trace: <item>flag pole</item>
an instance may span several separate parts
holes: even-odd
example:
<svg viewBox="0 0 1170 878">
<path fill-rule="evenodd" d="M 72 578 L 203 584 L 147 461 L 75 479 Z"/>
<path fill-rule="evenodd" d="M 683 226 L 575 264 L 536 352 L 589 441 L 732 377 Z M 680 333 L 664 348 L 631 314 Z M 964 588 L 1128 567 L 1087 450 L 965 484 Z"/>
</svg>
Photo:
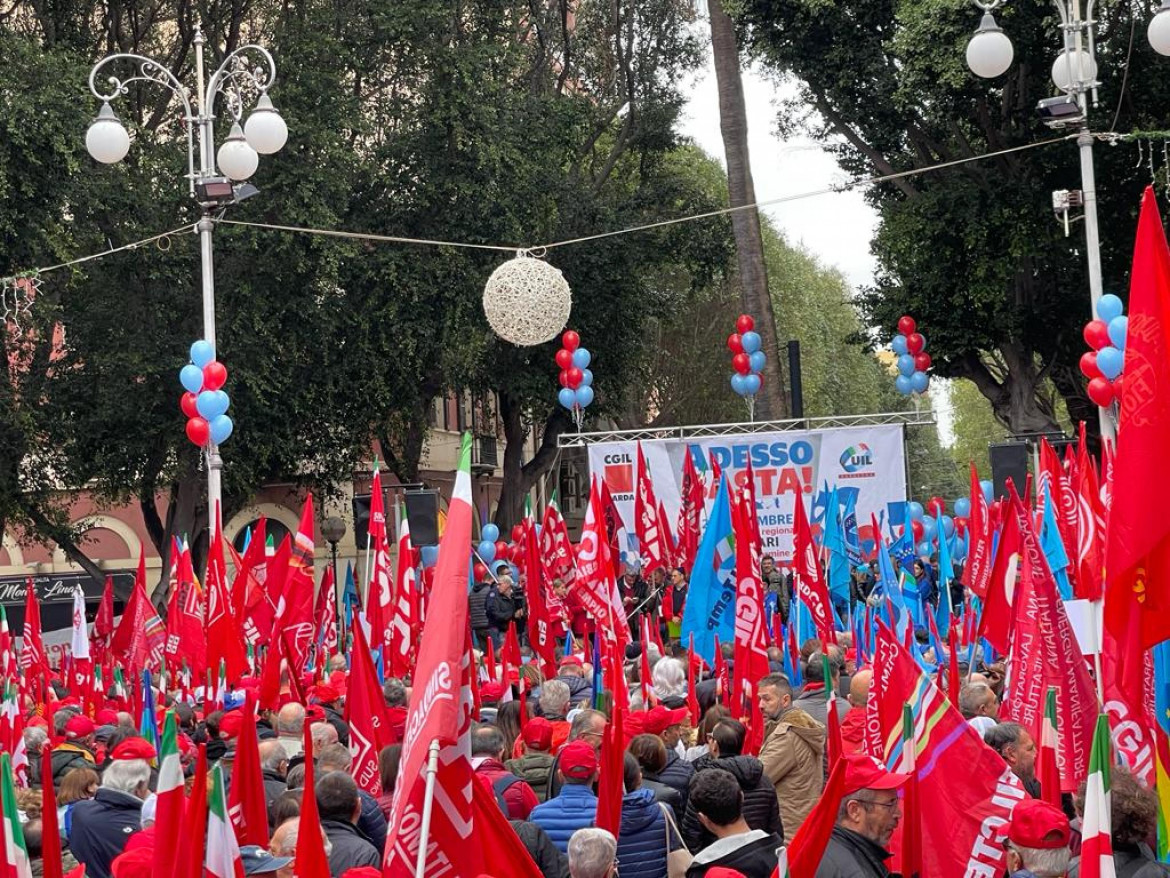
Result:
<svg viewBox="0 0 1170 878">
<path fill-rule="evenodd" d="M 440 749 L 439 741 L 436 739 L 431 741 L 429 748 L 421 825 L 419 837 L 419 846 L 415 874 L 415 878 L 424 878 L 426 862 L 426 858 L 433 807 L 435 778 L 437 774 Z"/>
<path fill-rule="evenodd" d="M 1098 620 L 1102 618 L 1103 608 L 1103 601 L 1090 601 L 1090 646 L 1093 652 L 1094 676 L 1097 696 L 1101 710 L 1104 710 L 1105 701 L 1103 693 L 1101 646 L 1100 639 L 1098 635 Z"/>
</svg>

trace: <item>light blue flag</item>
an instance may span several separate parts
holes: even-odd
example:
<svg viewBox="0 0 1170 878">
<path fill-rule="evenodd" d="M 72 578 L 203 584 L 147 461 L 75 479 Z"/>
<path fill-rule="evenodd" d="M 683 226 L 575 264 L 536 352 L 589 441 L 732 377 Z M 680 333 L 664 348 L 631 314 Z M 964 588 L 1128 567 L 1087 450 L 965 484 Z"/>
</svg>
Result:
<svg viewBox="0 0 1170 878">
<path fill-rule="evenodd" d="M 361 601 L 357 590 L 352 561 L 347 561 L 343 593 L 343 602 L 346 630 L 340 634 L 342 643 L 348 643 L 347 639 L 352 628 L 354 614 L 361 611 Z M 343 651 L 348 653 L 348 649 Z"/>
<path fill-rule="evenodd" d="M 892 561 L 885 540 L 879 536 L 877 542 L 880 579 L 878 586 L 889 599 L 894 608 L 896 618 L 892 620 L 900 642 L 904 642 L 907 631 L 911 625 L 911 612 L 905 601 L 900 580 L 895 574 Z"/>
<path fill-rule="evenodd" d="M 844 507 L 842 515 L 842 525 L 848 560 L 851 566 L 863 563 L 864 559 L 862 555 L 860 538 L 858 528 L 856 509 L 856 503 L 859 493 L 857 488 L 847 487 L 839 491 L 839 498 Z"/>
<path fill-rule="evenodd" d="M 829 573 L 829 588 L 833 605 L 847 604 L 849 600 L 849 592 L 851 568 L 840 519 L 838 494 L 835 486 L 829 493 L 823 524 L 823 544 L 830 554 Z"/>
<path fill-rule="evenodd" d="M 732 643 L 734 639 L 735 617 L 735 559 L 733 530 L 731 525 L 726 476 L 722 474 L 711 512 L 697 550 L 681 625 L 681 639 L 685 644 L 693 633 L 695 653 L 703 658 L 713 667 L 715 663 L 715 637 L 722 643 Z"/>
<path fill-rule="evenodd" d="M 1057 525 L 1051 496 L 1046 487 L 1044 510 L 1041 527 L 1040 542 L 1043 553 L 1057 583 L 1062 600 L 1071 600 L 1073 596 L 1067 572 L 1070 562 Z"/>
<path fill-rule="evenodd" d="M 944 531 L 940 528 L 938 537 L 939 545 L 938 555 L 939 573 L 939 590 L 938 605 L 936 609 L 936 624 L 940 632 L 947 631 L 951 623 L 953 612 L 950 584 L 955 578 L 949 542 Z"/>
</svg>

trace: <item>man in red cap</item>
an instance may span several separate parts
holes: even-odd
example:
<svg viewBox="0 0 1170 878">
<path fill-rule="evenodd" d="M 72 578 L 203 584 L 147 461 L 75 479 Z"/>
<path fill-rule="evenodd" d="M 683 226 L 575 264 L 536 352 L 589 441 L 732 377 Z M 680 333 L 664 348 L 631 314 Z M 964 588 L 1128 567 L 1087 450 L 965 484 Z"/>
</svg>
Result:
<svg viewBox="0 0 1170 878">
<path fill-rule="evenodd" d="M 558 757 L 558 772 L 562 781 L 560 792 L 556 797 L 534 808 L 527 819 L 543 828 L 560 852 L 567 853 L 569 839 L 576 830 L 593 825 L 597 807 L 597 797 L 593 792 L 592 785 L 599 772 L 599 760 L 597 752 L 584 740 L 579 738 L 568 743 L 561 750 Z"/>
<path fill-rule="evenodd" d="M 149 795 L 150 761 L 157 755 L 155 749 L 145 739 L 134 737 L 122 741 L 112 752 L 102 776 L 102 784 L 93 799 L 78 801 L 73 805 L 68 844 L 78 862 L 85 865 L 88 878 L 111 878 L 111 863 L 124 849 L 130 836 L 141 828 L 142 801 Z"/>
<path fill-rule="evenodd" d="M 93 738 L 96 727 L 93 721 L 84 715 L 78 714 L 71 717 L 64 725 L 64 741 L 56 746 L 52 752 L 52 781 L 55 788 L 59 788 L 62 780 L 67 773 L 75 768 L 95 768 L 96 760 L 93 751 Z"/>
<path fill-rule="evenodd" d="M 1015 805 L 1008 827 L 1006 846 L 1010 878 L 1064 878 L 1068 873 L 1070 858 L 1070 827 L 1068 819 L 1062 810 L 1042 800 L 1026 798 Z"/>
<path fill-rule="evenodd" d="M 506 761 L 504 765 L 509 772 L 525 780 L 532 788 L 540 802 L 546 801 L 550 774 L 555 759 L 551 753 L 553 738 L 553 725 L 544 717 L 534 717 L 526 722 L 520 736 L 524 754 L 518 758 Z"/>
<path fill-rule="evenodd" d="M 340 711 L 340 704 L 342 697 L 342 693 L 337 686 L 330 682 L 317 685 L 310 691 L 310 701 L 319 704 L 323 708 L 326 722 L 333 726 L 337 732 L 338 743 L 348 746 L 350 730 Z"/>
<path fill-rule="evenodd" d="M 890 772 L 875 759 L 864 754 L 847 754 L 842 757 L 845 762 L 845 784 L 836 822 L 815 878 L 886 878 L 890 873 L 885 862 L 891 855 L 886 847 L 901 817 L 898 789 L 909 779 L 909 775 Z"/>
</svg>

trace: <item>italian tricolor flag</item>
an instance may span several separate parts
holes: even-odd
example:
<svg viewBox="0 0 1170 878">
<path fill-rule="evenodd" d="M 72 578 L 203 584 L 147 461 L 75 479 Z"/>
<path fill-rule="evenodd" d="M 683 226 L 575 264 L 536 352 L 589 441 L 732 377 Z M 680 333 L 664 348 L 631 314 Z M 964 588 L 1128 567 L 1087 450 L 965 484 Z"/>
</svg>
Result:
<svg viewBox="0 0 1170 878">
<path fill-rule="evenodd" d="M 165 717 L 159 753 L 159 764 L 155 832 L 155 872 L 161 874 L 175 863 L 180 845 L 179 841 L 184 816 L 185 796 L 184 779 L 177 742 L 176 725 L 173 712 L 168 711 Z"/>
<path fill-rule="evenodd" d="M 1084 812 L 1083 817 L 1080 874 L 1083 878 L 1116 878 L 1111 838 L 1111 819 L 1110 780 L 1112 756 L 1112 749 L 1107 715 L 1100 714 L 1097 721 L 1091 750 L 1089 772 L 1086 783 Z"/>
<path fill-rule="evenodd" d="M 216 878 L 244 878 L 244 870 L 237 841 L 227 813 L 227 799 L 221 766 L 217 764 L 214 771 L 211 795 L 209 802 L 205 873 Z"/>
<path fill-rule="evenodd" d="M 1057 807 L 1061 807 L 1061 783 L 1057 755 L 1059 747 L 1057 701 L 1057 687 L 1050 686 L 1047 693 L 1038 760 L 1038 770 L 1042 796 L 1044 800 Z"/>
<path fill-rule="evenodd" d="M 5 852 L 3 868 L 3 878 L 31 878 L 32 874 L 30 859 L 25 842 L 19 812 L 16 801 L 11 762 L 8 753 L 0 754 L 0 798 L 3 810 Z"/>
</svg>

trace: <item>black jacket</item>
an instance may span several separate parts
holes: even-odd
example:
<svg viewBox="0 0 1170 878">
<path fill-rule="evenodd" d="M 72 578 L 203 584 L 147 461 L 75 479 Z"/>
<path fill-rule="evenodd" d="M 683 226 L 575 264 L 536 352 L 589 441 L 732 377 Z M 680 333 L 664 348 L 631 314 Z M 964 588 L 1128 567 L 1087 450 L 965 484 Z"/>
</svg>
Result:
<svg viewBox="0 0 1170 878">
<path fill-rule="evenodd" d="M 783 838 L 775 835 L 763 835 L 753 830 L 753 835 L 759 836 L 736 846 L 733 850 L 714 858 L 703 858 L 703 862 L 693 862 L 686 872 L 686 878 L 703 878 L 709 869 L 717 866 L 732 869 L 742 874 L 747 878 L 770 878 L 778 863 L 777 849 L 783 846 Z M 719 842 L 720 846 L 725 846 L 731 839 L 724 839 Z"/>
<path fill-rule="evenodd" d="M 681 799 L 675 807 L 671 802 L 676 814 L 685 813 L 686 802 L 690 781 L 694 774 L 694 766 L 680 758 L 674 749 L 667 749 L 667 764 L 660 773 L 643 773 L 644 781 L 655 781 L 677 790 Z"/>
<path fill-rule="evenodd" d="M 820 864 L 814 878 L 886 878 L 890 873 L 884 861 L 892 855 L 871 840 L 857 833 L 839 826 L 835 826 Z"/>
<path fill-rule="evenodd" d="M 55 788 L 59 788 L 62 780 L 66 774 L 77 768 L 89 768 L 97 771 L 96 761 L 88 750 L 76 744 L 67 743 L 60 745 L 52 751 L 51 759 L 52 769 L 52 780 Z"/>
<path fill-rule="evenodd" d="M 111 878 L 110 864 L 122 852 L 131 834 L 140 830 L 142 801 L 131 794 L 100 787 L 94 798 L 74 803 L 71 813 L 69 847 L 77 861 L 86 866 L 86 875 L 90 878 Z"/>
<path fill-rule="evenodd" d="M 374 845 L 353 824 L 346 821 L 322 820 L 321 824 L 332 846 L 332 850 L 328 858 L 330 871 L 333 878 L 339 878 L 347 869 L 365 866 L 381 868 L 381 857 Z"/>
<path fill-rule="evenodd" d="M 262 773 L 265 792 L 266 804 L 268 810 L 270 825 L 272 818 L 272 810 L 276 801 L 287 789 L 287 779 L 276 771 L 264 769 Z"/>
<path fill-rule="evenodd" d="M 382 851 L 385 845 L 388 828 L 387 821 L 376 798 L 360 787 L 358 791 L 361 802 L 361 813 L 358 820 L 357 827 L 361 833 L 367 837 L 378 851 Z"/>
<path fill-rule="evenodd" d="M 703 770 L 724 770 L 735 777 L 743 794 L 743 816 L 749 827 L 784 837 L 774 784 L 764 775 L 762 763 L 755 757 L 740 755 L 707 760 L 702 768 L 696 767 L 696 775 Z M 685 843 L 692 852 L 697 852 L 715 840 L 715 836 L 704 828 L 693 805 L 688 805 L 680 827 Z"/>
<path fill-rule="evenodd" d="M 537 824 L 527 821 L 508 821 L 532 857 L 541 873 L 547 878 L 569 878 L 569 874 L 567 857 L 558 850 L 546 832 Z"/>
<path fill-rule="evenodd" d="M 685 801 L 682 795 L 674 788 L 658 781 L 648 780 L 643 777 L 642 788 L 652 791 L 656 802 L 669 806 L 677 814 L 682 812 Z"/>
<path fill-rule="evenodd" d="M 350 734 L 349 727 L 340 713 L 332 707 L 327 706 L 323 706 L 326 721 L 337 731 L 339 743 L 348 747 Z"/>
<path fill-rule="evenodd" d="M 489 627 L 504 630 L 514 621 L 515 614 L 519 608 L 515 595 L 515 591 L 510 595 L 504 595 L 497 587 L 493 587 L 488 591 L 485 603 L 485 609 Z"/>
<path fill-rule="evenodd" d="M 474 583 L 469 596 L 469 622 L 472 629 L 478 631 L 486 630 L 490 625 L 486 614 L 486 600 L 488 592 L 492 584 L 487 581 Z"/>
<path fill-rule="evenodd" d="M 569 687 L 570 693 L 570 702 L 575 703 L 582 699 L 591 697 L 592 689 L 592 683 L 583 677 L 571 676 L 559 676 L 555 678 L 564 683 Z"/>
</svg>

